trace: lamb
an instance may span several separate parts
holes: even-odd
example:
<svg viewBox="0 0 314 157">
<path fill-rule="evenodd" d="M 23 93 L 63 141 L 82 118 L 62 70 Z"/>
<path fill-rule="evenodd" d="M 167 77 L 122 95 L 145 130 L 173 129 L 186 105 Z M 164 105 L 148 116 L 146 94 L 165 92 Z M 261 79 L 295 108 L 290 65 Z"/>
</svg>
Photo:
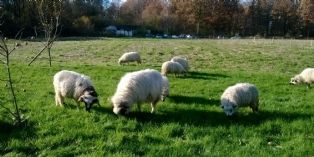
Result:
<svg viewBox="0 0 314 157">
<path fill-rule="evenodd" d="M 162 64 L 161 73 L 162 75 L 167 76 L 167 74 L 172 73 L 174 73 L 176 77 L 179 74 L 185 74 L 186 72 L 186 71 L 181 64 L 177 62 L 167 61 Z"/>
<path fill-rule="evenodd" d="M 169 85 L 169 81 L 167 77 L 166 76 L 162 76 L 163 81 L 162 84 L 162 91 L 161 100 L 164 101 L 165 101 L 166 97 L 170 96 L 169 95 L 169 87 L 170 89 Z"/>
<path fill-rule="evenodd" d="M 128 52 L 126 53 L 125 53 L 120 57 L 118 62 L 120 65 L 124 63 L 132 62 L 136 62 L 135 61 L 139 64 L 141 64 L 141 58 L 138 52 Z"/>
<path fill-rule="evenodd" d="M 227 116 L 232 116 L 237 111 L 238 107 L 241 107 L 250 106 L 253 112 L 258 112 L 259 100 L 259 94 L 258 90 L 255 85 L 248 83 L 238 83 L 234 85 L 227 88 L 224 92 L 221 97 L 221 106 Z"/>
<path fill-rule="evenodd" d="M 307 87 L 310 88 L 310 84 L 313 83 L 314 83 L 314 68 L 307 68 L 305 69 L 304 69 L 301 73 L 297 75 L 292 78 L 291 79 L 290 84 L 291 84 L 295 85 L 304 83 L 307 84 Z"/>
<path fill-rule="evenodd" d="M 187 59 L 184 57 L 178 56 L 176 56 L 172 58 L 171 61 L 180 63 L 183 67 L 185 70 L 186 71 L 190 70 L 189 69 L 189 65 Z"/>
<path fill-rule="evenodd" d="M 73 71 L 63 70 L 56 73 L 53 78 L 53 84 L 55 92 L 55 101 L 57 106 L 63 106 L 64 100 L 64 98 L 71 98 L 75 100 L 77 104 L 77 107 L 79 107 L 80 102 L 84 102 L 86 111 L 90 111 L 91 107 L 95 103 L 99 105 L 99 102 L 97 96 L 98 96 L 92 83 L 89 77 L 78 73 Z"/>
<path fill-rule="evenodd" d="M 151 103 L 151 113 L 155 113 L 155 107 L 161 96 L 162 92 L 162 82 L 163 80 L 161 75 L 158 71 L 151 69 L 144 70 L 128 73 L 123 76 L 120 81 L 118 85 L 115 93 L 113 97 L 111 97 L 111 101 L 113 106 L 113 111 L 115 114 L 128 115 L 130 111 L 133 104 L 136 103 L 139 110 L 140 110 L 140 106 L 142 102 L 147 102 Z"/>
</svg>

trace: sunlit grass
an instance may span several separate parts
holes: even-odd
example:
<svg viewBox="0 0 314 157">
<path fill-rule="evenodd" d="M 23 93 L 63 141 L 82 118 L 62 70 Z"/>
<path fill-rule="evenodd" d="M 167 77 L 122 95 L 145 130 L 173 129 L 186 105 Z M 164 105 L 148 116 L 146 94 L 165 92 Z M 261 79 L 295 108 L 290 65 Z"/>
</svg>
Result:
<svg viewBox="0 0 314 157">
<path fill-rule="evenodd" d="M 314 156 L 314 89 L 308 89 L 304 86 L 289 86 L 290 77 L 307 67 L 314 67 L 314 48 L 310 41 L 292 40 L 182 40 L 137 39 L 119 39 L 101 38 L 99 39 L 57 41 L 52 50 L 53 67 L 49 67 L 47 54 L 43 54 L 31 67 L 26 65 L 42 46 L 39 42 L 29 42 L 14 52 L 12 64 L 18 103 L 22 108 L 24 113 L 29 116 L 27 127 L 17 128 L 10 124 L 10 118 L 6 117 L 4 110 L 0 108 L 0 155 L 17 156 L 163 156 Z M 120 78 L 127 72 L 148 68 L 159 70 L 162 62 L 169 60 L 176 55 L 184 55 L 189 59 L 191 71 L 186 77 L 169 76 L 170 84 L 170 97 L 164 102 L 158 102 L 156 114 L 150 114 L 150 106 L 144 103 L 141 111 L 137 111 L 135 106 L 129 117 L 114 116 L 109 99 L 114 93 Z M 74 101 L 68 99 L 64 108 L 55 106 L 52 80 L 53 74 L 62 69 L 73 70 L 90 76 L 94 83 L 100 99 L 101 107 L 94 107 L 91 113 L 84 111 L 83 107 L 77 111 Z M 237 82 L 249 82 L 255 84 L 260 92 L 260 110 L 259 114 L 253 114 L 249 108 L 240 109 L 238 115 L 231 119 L 227 118 L 221 110 L 219 98 L 225 88 Z M 120 55 L 128 51 L 139 51 L 144 61 L 140 66 L 134 63 L 120 67 L 117 62 Z M 3 81 L 0 85 L 1 99 L 0 103 L 9 104 L 10 97 Z M 4 78 L 4 72 L 0 72 L 0 79 Z"/>
</svg>

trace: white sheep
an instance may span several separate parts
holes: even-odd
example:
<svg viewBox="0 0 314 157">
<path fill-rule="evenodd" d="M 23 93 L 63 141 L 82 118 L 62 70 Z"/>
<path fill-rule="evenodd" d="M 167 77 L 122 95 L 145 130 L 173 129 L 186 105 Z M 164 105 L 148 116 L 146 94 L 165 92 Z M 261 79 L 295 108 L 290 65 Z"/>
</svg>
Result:
<svg viewBox="0 0 314 157">
<path fill-rule="evenodd" d="M 185 74 L 186 72 L 186 71 L 181 64 L 177 62 L 167 61 L 163 63 L 161 69 L 161 74 L 165 76 L 167 76 L 167 74 L 172 73 L 176 74 L 174 75 L 176 76 L 180 74 Z"/>
<path fill-rule="evenodd" d="M 224 92 L 221 97 L 221 106 L 227 116 L 231 116 L 237 111 L 238 107 L 244 107 L 249 106 L 251 107 L 253 112 L 258 112 L 259 100 L 259 94 L 258 90 L 255 85 L 248 83 L 238 83 L 234 85 L 227 88 Z"/>
<path fill-rule="evenodd" d="M 84 102 L 85 104 L 85 108 L 88 112 L 89 111 L 94 103 L 97 103 L 99 106 L 99 103 L 95 89 L 89 77 L 78 73 L 73 71 L 63 70 L 56 73 L 53 78 L 53 82 L 55 93 L 55 101 L 57 106 L 62 106 L 64 102 L 64 98 L 71 98 L 75 100 L 77 104 L 77 108 L 78 107 L 80 102 Z"/>
<path fill-rule="evenodd" d="M 119 58 L 118 63 L 121 64 L 130 62 L 134 62 L 136 61 L 139 65 L 141 62 L 141 58 L 138 52 L 129 52 L 125 53 Z"/>
<path fill-rule="evenodd" d="M 295 85 L 304 83 L 307 84 L 307 87 L 310 88 L 310 84 L 313 83 L 314 83 L 314 68 L 308 68 L 304 69 L 301 73 L 297 75 L 292 78 L 291 79 L 290 83 Z"/>
<path fill-rule="evenodd" d="M 128 73 L 123 76 L 120 81 L 118 85 L 115 93 L 111 100 L 113 107 L 113 112 L 116 114 L 128 115 L 130 111 L 133 104 L 137 103 L 138 108 L 140 111 L 140 106 L 142 102 L 147 102 L 151 103 L 151 113 L 155 112 L 155 107 L 161 96 L 162 92 L 162 76 L 158 71 L 151 69 L 144 70 Z"/>
<path fill-rule="evenodd" d="M 164 101 L 165 101 L 166 97 L 170 96 L 169 95 L 169 92 L 170 88 L 169 90 L 170 87 L 168 78 L 166 76 L 162 76 L 163 81 L 162 84 L 162 91 L 161 100 Z"/>
<path fill-rule="evenodd" d="M 172 58 L 171 61 L 180 63 L 182 65 L 186 72 L 189 70 L 189 66 L 188 61 L 185 57 L 177 56 L 176 56 Z"/>
</svg>

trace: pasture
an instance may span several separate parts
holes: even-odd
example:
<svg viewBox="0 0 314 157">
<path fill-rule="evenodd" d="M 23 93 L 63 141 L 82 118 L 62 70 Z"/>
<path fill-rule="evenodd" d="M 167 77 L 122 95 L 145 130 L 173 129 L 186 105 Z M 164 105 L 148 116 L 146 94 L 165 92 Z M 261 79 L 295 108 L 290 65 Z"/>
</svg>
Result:
<svg viewBox="0 0 314 157">
<path fill-rule="evenodd" d="M 18 102 L 23 112 L 29 118 L 25 127 L 17 128 L 11 125 L 11 121 L 4 113 L 4 109 L 0 108 L 0 156 L 230 156 L 314 156 L 314 89 L 307 89 L 305 85 L 293 86 L 289 84 L 290 78 L 301 71 L 306 67 L 314 67 L 314 47 L 309 40 L 195 40 L 95 38 L 91 39 L 59 39 L 52 48 L 52 68 L 48 64 L 47 54 L 43 54 L 32 66 L 26 65 L 42 46 L 41 42 L 22 42 L 23 46 L 15 51 L 12 57 L 12 66 Z M 190 73 L 184 77 L 169 76 L 170 84 L 170 97 L 163 102 L 157 103 L 157 113 L 150 114 L 150 106 L 142 103 L 142 111 L 137 111 L 135 105 L 129 117 L 117 116 L 113 114 L 109 99 L 114 93 L 120 78 L 127 72 L 148 68 L 152 68 L 160 71 L 161 64 L 176 55 L 184 55 L 189 59 L 190 67 Z M 68 98 L 63 108 L 55 106 L 52 79 L 54 74 L 62 69 L 73 70 L 90 76 L 99 95 L 101 107 L 94 106 L 89 114 L 85 111 L 82 103 L 80 110 L 76 110 L 76 103 Z M 254 115 L 249 108 L 241 108 L 235 118 L 227 118 L 220 107 L 220 97 L 225 88 L 239 82 L 249 82 L 254 84 L 258 87 L 260 94 L 260 112 Z M 123 66 L 116 64 L 120 55 L 128 51 L 139 51 L 143 60 L 142 64 L 131 63 Z M 9 93 L 5 86 L 5 82 L 0 83 L 0 103 L 9 103 Z M 0 78 L 4 78 L 3 66 Z"/>
</svg>

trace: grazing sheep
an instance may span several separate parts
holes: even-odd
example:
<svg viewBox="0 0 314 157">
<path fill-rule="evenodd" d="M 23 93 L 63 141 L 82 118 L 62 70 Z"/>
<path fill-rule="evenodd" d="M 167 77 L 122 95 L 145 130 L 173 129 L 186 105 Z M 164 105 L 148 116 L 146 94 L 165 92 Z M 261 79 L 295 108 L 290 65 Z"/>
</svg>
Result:
<svg viewBox="0 0 314 157">
<path fill-rule="evenodd" d="M 174 75 L 177 76 L 177 74 L 185 74 L 186 72 L 186 71 L 181 64 L 180 64 L 177 62 L 167 61 L 163 63 L 162 66 L 161 71 L 162 75 L 167 76 L 167 74 L 172 73 L 176 74 Z"/>
<path fill-rule="evenodd" d="M 162 84 L 162 91 L 161 100 L 164 101 L 165 101 L 166 97 L 170 96 L 169 95 L 169 90 L 170 86 L 169 85 L 169 81 L 167 77 L 166 76 L 162 76 L 163 81 Z"/>
<path fill-rule="evenodd" d="M 139 64 L 141 63 L 141 58 L 138 52 L 128 52 L 126 53 L 125 53 L 120 57 L 118 62 L 120 65 L 124 63 L 132 62 L 136 62 L 135 61 Z"/>
<path fill-rule="evenodd" d="M 221 106 L 227 116 L 231 116 L 237 111 L 238 107 L 242 107 L 249 106 L 251 107 L 253 112 L 257 112 L 258 111 L 259 99 L 259 94 L 258 90 L 255 85 L 247 83 L 238 83 L 234 85 L 227 88 L 224 92 L 221 97 Z"/>
<path fill-rule="evenodd" d="M 20 43 L 15 43 L 15 47 L 19 47 L 23 45 Z"/>
<path fill-rule="evenodd" d="M 133 104 L 137 103 L 138 108 L 140 111 L 140 106 L 142 102 L 147 102 L 151 103 L 151 109 L 152 107 L 151 113 L 155 112 L 155 107 L 161 96 L 162 92 L 162 76 L 158 71 L 151 69 L 144 70 L 128 73 L 123 76 L 118 84 L 117 89 L 114 95 L 111 99 L 113 106 L 113 112 L 116 114 L 128 115 L 130 111 Z"/>
<path fill-rule="evenodd" d="M 58 105 L 62 106 L 64 101 L 65 97 L 74 99 L 77 103 L 77 107 L 79 107 L 79 102 L 84 102 L 85 104 L 85 108 L 88 112 L 89 111 L 94 103 L 97 103 L 99 106 L 99 103 L 96 92 L 89 77 L 78 73 L 73 71 L 71 71 L 63 70 L 58 72 L 54 75 L 53 82 L 54 87 L 55 91 L 55 100 L 57 107 Z"/>
<path fill-rule="evenodd" d="M 186 71 L 190 70 L 189 69 L 189 67 L 188 60 L 184 57 L 176 56 L 172 58 L 171 61 L 173 62 L 177 62 L 181 64 L 185 70 Z"/>
<path fill-rule="evenodd" d="M 304 69 L 301 73 L 297 75 L 292 78 L 291 79 L 290 83 L 295 85 L 304 83 L 307 84 L 307 87 L 310 88 L 310 84 L 313 83 L 314 83 L 314 68 L 308 68 Z"/>
</svg>

